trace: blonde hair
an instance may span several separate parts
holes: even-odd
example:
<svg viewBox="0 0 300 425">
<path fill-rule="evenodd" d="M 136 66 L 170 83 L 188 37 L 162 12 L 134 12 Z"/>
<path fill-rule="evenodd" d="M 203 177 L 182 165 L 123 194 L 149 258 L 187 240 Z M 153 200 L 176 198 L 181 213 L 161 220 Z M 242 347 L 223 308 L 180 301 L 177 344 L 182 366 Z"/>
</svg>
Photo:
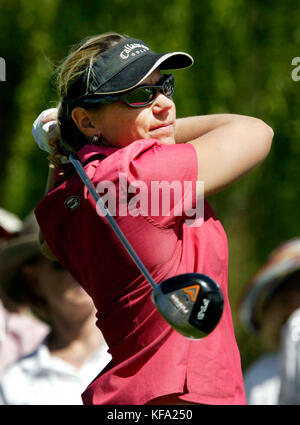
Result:
<svg viewBox="0 0 300 425">
<path fill-rule="evenodd" d="M 57 85 L 59 96 L 62 98 L 68 95 L 68 91 L 73 82 L 85 72 L 88 67 L 88 74 L 90 74 L 94 60 L 98 58 L 103 52 L 127 38 L 127 36 L 112 32 L 110 33 L 106 33 L 88 38 L 84 40 L 78 45 L 72 47 L 68 55 L 58 68 Z"/>
<path fill-rule="evenodd" d="M 68 152 L 76 152 L 87 142 L 82 133 L 77 128 L 71 117 L 71 112 L 64 101 L 68 96 L 73 85 L 86 71 L 88 80 L 92 71 L 92 66 L 94 62 L 104 51 L 126 39 L 128 36 L 112 32 L 91 37 L 84 40 L 78 45 L 72 47 L 68 55 L 57 69 L 57 75 L 56 79 L 57 89 L 60 99 L 58 117 L 62 148 Z M 86 107 L 86 109 L 98 109 L 99 105 Z"/>
</svg>

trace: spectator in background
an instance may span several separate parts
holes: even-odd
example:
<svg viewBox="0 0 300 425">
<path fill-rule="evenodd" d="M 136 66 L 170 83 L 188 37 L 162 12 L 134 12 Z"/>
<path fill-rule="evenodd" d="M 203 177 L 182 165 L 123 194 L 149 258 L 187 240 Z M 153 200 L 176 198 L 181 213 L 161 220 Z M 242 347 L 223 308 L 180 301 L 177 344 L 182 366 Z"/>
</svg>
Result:
<svg viewBox="0 0 300 425">
<path fill-rule="evenodd" d="M 48 326 L 44 323 L 34 317 L 23 303 L 14 301 L 7 299 L 1 291 L 1 281 L 0 284 L 0 374 L 8 364 L 13 362 L 22 356 L 32 351 L 46 335 L 48 331 Z M 23 227 L 22 221 L 15 215 L 1 208 L 0 209 L 0 252 L 9 241 L 17 236 Z"/>
<path fill-rule="evenodd" d="M 95 371 L 100 370 L 112 359 L 107 352 L 107 347 L 99 330 L 95 325 L 95 308 L 91 298 L 77 283 L 71 275 L 57 262 L 46 259 L 39 250 L 37 224 L 34 217 L 31 213 L 24 223 L 24 227 L 19 236 L 7 244 L 0 254 L 0 277 L 3 290 L 7 297 L 27 305 L 40 318 L 49 324 L 50 330 L 46 337 L 33 352 L 25 356 L 6 368 L 0 378 L 0 404 L 21 405 L 35 405 L 82 404 L 81 393 L 95 376 Z"/>
<path fill-rule="evenodd" d="M 282 244 L 271 254 L 267 263 L 255 275 L 242 300 L 240 309 L 241 317 L 247 329 L 256 332 L 267 349 L 268 348 L 274 351 L 264 355 L 254 362 L 244 373 L 246 397 L 249 404 L 271 405 L 282 404 L 300 404 L 300 273 L 300 238 L 296 238 Z"/>
</svg>

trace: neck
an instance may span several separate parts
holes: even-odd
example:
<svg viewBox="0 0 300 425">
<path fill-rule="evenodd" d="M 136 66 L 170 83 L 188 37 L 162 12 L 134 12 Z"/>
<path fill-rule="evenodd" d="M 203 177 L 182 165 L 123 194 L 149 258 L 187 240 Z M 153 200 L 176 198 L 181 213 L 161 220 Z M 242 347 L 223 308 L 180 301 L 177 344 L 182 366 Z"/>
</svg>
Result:
<svg viewBox="0 0 300 425">
<path fill-rule="evenodd" d="M 51 334 L 49 337 L 48 345 L 51 355 L 59 357 L 76 367 L 80 368 L 83 364 L 94 351 L 100 347 L 104 340 L 100 331 L 95 324 L 95 313 L 94 312 L 84 319 L 73 320 L 75 319 L 69 314 L 69 320 L 63 319 L 56 313 Z"/>
</svg>

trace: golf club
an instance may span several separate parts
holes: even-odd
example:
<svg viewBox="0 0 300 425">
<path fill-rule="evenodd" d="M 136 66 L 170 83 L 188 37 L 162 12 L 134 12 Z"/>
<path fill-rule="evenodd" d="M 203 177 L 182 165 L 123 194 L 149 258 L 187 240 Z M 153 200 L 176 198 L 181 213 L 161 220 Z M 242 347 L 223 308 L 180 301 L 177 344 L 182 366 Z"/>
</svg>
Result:
<svg viewBox="0 0 300 425">
<path fill-rule="evenodd" d="M 224 300 L 221 290 L 217 283 L 209 277 L 203 274 L 197 273 L 188 273 L 175 276 L 156 284 L 152 277 L 124 235 L 97 192 L 92 182 L 87 175 L 80 161 L 73 154 L 69 154 L 68 156 L 76 171 L 110 225 L 143 275 L 153 288 L 152 295 L 152 300 L 158 311 L 167 322 L 178 332 L 188 338 L 193 339 L 200 339 L 206 336 L 213 331 L 219 322 L 223 312 Z"/>
</svg>

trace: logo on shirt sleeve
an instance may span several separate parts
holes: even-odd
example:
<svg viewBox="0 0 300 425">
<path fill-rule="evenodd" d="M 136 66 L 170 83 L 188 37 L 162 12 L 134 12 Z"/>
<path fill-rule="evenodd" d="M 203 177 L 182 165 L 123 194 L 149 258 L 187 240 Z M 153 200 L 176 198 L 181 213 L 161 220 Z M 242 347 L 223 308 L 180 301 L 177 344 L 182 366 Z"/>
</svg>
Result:
<svg viewBox="0 0 300 425">
<path fill-rule="evenodd" d="M 67 208 L 73 211 L 73 210 L 77 209 L 80 204 L 80 199 L 76 196 L 71 196 L 64 203 Z"/>
</svg>

